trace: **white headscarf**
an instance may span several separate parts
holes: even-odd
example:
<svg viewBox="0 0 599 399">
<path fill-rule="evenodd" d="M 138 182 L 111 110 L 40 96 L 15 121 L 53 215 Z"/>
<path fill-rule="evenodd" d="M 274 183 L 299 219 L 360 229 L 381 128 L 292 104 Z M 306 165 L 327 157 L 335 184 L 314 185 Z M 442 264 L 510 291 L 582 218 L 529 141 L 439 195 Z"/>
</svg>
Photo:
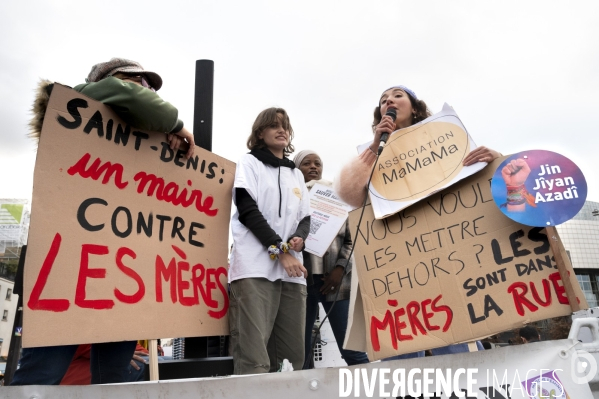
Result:
<svg viewBox="0 0 599 399">
<path fill-rule="evenodd" d="M 293 161 L 299 170 L 299 166 L 305 157 L 309 155 L 317 155 L 321 160 L 321 165 L 323 165 L 322 159 L 319 154 L 312 150 L 303 150 L 296 154 Z M 333 182 L 323 179 L 320 180 L 312 180 L 306 183 L 307 188 L 310 190 L 316 183 L 331 187 Z"/>
<path fill-rule="evenodd" d="M 320 158 L 321 158 L 321 164 L 323 164 L 322 159 L 319 155 L 318 153 L 312 150 L 302 150 L 295 155 L 293 161 L 294 162 L 296 167 L 298 168 L 305 157 L 312 154 L 316 155 Z"/>
</svg>

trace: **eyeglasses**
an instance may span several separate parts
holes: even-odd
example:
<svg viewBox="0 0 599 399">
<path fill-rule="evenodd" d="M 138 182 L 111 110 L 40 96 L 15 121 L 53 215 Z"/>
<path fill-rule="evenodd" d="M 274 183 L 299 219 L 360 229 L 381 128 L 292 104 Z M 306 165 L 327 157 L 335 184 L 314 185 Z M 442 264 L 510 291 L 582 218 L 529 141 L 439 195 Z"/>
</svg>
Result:
<svg viewBox="0 0 599 399">
<path fill-rule="evenodd" d="M 154 92 L 156 92 L 156 90 L 150 85 L 149 84 L 143 76 L 141 76 L 141 80 L 142 86 L 149 89 Z"/>
<path fill-rule="evenodd" d="M 112 76 L 122 80 L 126 80 L 133 81 L 138 84 L 141 84 L 141 86 L 150 90 L 154 92 L 156 92 L 156 91 L 147 81 L 144 76 L 138 75 L 127 75 L 120 73 L 118 73 Z"/>
</svg>

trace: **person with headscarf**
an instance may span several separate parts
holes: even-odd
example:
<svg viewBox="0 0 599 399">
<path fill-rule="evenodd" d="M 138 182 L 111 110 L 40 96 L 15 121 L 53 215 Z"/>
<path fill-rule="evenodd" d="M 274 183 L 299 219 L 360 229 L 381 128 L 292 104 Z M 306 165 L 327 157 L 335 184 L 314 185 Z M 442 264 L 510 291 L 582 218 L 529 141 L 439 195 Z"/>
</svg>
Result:
<svg viewBox="0 0 599 399">
<path fill-rule="evenodd" d="M 328 318 L 340 352 L 346 363 L 350 366 L 369 362 L 367 355 L 362 352 L 344 349 L 343 344 L 346 332 L 349 308 L 350 285 L 350 277 L 345 275 L 351 272 L 352 262 L 349 258 L 352 247 L 352 237 L 347 220 L 340 229 L 324 256 L 320 257 L 304 252 L 305 265 L 308 270 L 308 294 L 306 308 L 305 358 L 304 369 L 314 368 L 312 349 L 314 345 L 312 341 L 312 332 L 319 310 L 318 304 L 322 303 L 324 310 L 329 314 Z M 331 187 L 333 183 L 322 179 L 323 163 L 320 157 L 314 150 L 302 150 L 294 158 L 294 162 L 303 174 L 307 186 L 309 191 L 316 183 Z"/>
</svg>

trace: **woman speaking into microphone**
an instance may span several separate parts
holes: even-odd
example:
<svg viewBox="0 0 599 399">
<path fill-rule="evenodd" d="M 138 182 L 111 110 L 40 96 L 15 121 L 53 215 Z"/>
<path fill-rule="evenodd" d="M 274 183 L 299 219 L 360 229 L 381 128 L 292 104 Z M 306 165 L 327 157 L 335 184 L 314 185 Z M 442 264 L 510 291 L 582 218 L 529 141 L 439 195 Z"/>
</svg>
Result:
<svg viewBox="0 0 599 399">
<path fill-rule="evenodd" d="M 389 134 L 399 129 L 407 128 L 428 118 L 431 114 L 425 102 L 417 97 L 416 93 L 405 86 L 397 85 L 386 90 L 381 94 L 378 104 L 374 110 L 374 118 L 372 124 L 374 136 L 373 142 L 353 161 L 343 167 L 334 187 L 339 196 L 347 203 L 355 207 L 361 207 L 365 202 L 368 187 L 369 179 L 375 163 Z M 463 160 L 463 165 L 467 166 L 480 162 L 490 163 L 502 154 L 483 146 L 479 146 L 469 153 Z M 431 354 L 438 355 L 451 353 L 468 352 L 468 346 L 464 343 L 433 349 Z M 384 360 L 403 358 L 420 357 L 424 356 L 424 351 L 419 351 L 389 358 Z M 483 350 L 482 345 L 477 341 L 478 350 Z"/>
<path fill-rule="evenodd" d="M 404 86 L 398 85 L 385 90 L 382 94 L 374 111 L 374 118 L 372 124 L 372 128 L 374 135 L 374 141 L 354 161 L 344 166 L 335 185 L 335 190 L 346 203 L 356 207 L 362 206 L 367 194 L 367 186 L 370 175 L 378 154 L 382 136 L 387 133 L 387 136 L 396 130 L 411 126 L 429 117 L 431 113 L 423 100 L 418 99 L 415 92 Z M 490 162 L 500 156 L 498 152 L 481 145 L 469 153 L 463 161 L 464 166 L 468 166 L 478 162 Z M 392 117 L 394 111 L 396 118 Z"/>
</svg>

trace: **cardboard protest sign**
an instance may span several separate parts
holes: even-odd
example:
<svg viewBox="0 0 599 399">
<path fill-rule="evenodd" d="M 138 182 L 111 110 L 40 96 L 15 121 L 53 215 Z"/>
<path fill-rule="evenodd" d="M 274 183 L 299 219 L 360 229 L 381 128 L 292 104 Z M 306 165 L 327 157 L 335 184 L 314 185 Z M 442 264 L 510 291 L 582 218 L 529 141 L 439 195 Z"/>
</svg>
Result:
<svg viewBox="0 0 599 399">
<path fill-rule="evenodd" d="M 369 359 L 374 360 L 399 354 L 428 349 L 481 338 L 535 321 L 572 313 L 564 285 L 572 286 L 582 308 L 588 307 L 570 265 L 569 281 L 564 284 L 557 269 L 547 234 L 543 228 L 521 225 L 504 216 L 494 203 L 490 188 L 492 174 L 503 159 L 498 159 L 482 171 L 386 219 L 375 220 L 371 206 L 367 207 L 355 241 L 355 266 L 352 271 L 358 274 L 366 333 L 366 342 Z M 351 349 L 357 348 L 355 332 L 362 326 L 352 326 L 346 344 Z M 350 224 L 355 232 L 360 210 L 350 212 Z M 354 312 L 352 324 L 361 321 Z"/>
<path fill-rule="evenodd" d="M 359 283 L 359 278 L 357 273 L 350 273 L 351 282 L 350 303 L 348 313 L 348 320 L 345 338 L 343 345 L 344 348 L 362 352 L 367 352 L 367 343 L 365 337 L 367 336 L 362 299 Z"/>
<path fill-rule="evenodd" d="M 305 242 L 305 251 L 320 257 L 324 256 L 332 242 L 347 219 L 348 215 L 348 211 L 352 209 L 349 205 L 345 204 L 336 194 L 332 188 L 322 184 L 314 184 L 310 191 L 310 206 L 311 218 L 310 233 Z"/>
<path fill-rule="evenodd" d="M 392 215 L 435 192 L 450 186 L 456 182 L 482 169 L 486 164 L 481 162 L 464 168 L 462 163 L 467 154 L 477 147 L 455 112 L 449 105 L 445 104 L 442 110 L 417 124 L 397 131 L 392 134 L 377 162 L 369 189 L 372 204 L 375 216 L 378 219 Z M 371 143 L 365 143 L 357 149 L 361 152 Z"/>
<path fill-rule="evenodd" d="M 197 147 L 195 155 L 187 161 L 184 151 L 171 151 L 163 133 L 140 131 L 126 124 L 108 107 L 61 85 L 55 84 L 46 114 L 36 160 L 28 253 L 25 266 L 23 343 L 24 347 L 88 343 L 180 336 L 227 335 L 227 247 L 232 189 L 235 167 L 232 162 Z"/>
</svg>

